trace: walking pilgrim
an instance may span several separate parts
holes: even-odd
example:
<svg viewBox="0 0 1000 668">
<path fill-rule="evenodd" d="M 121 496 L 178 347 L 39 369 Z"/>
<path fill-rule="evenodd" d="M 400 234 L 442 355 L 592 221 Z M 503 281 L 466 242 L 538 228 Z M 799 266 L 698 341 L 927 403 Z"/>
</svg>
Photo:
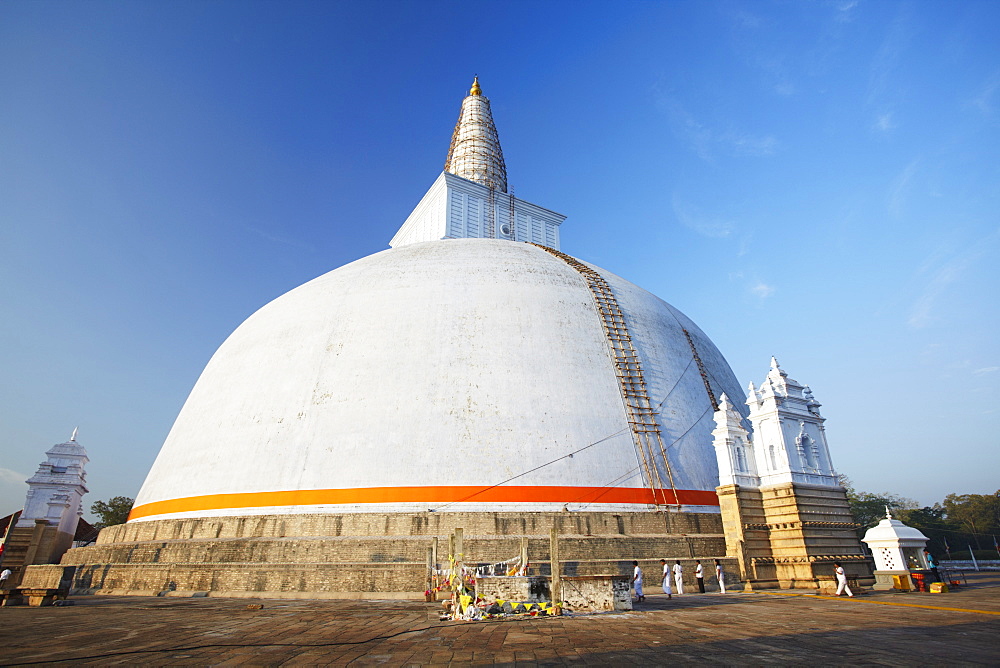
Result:
<svg viewBox="0 0 1000 668">
<path fill-rule="evenodd" d="M 845 590 L 849 597 L 853 597 L 853 593 L 848 585 L 847 577 L 843 568 L 839 562 L 834 562 L 836 578 L 838 585 L 835 595 L 840 596 Z"/>
<path fill-rule="evenodd" d="M 683 588 L 683 570 L 680 562 L 678 559 L 672 569 L 673 574 L 678 595 L 682 595 L 684 593 Z"/>
<path fill-rule="evenodd" d="M 661 559 L 660 561 L 662 568 L 662 587 L 665 594 L 667 593 L 668 599 L 672 598 L 672 592 L 670 568 L 665 559 Z"/>
<path fill-rule="evenodd" d="M 705 593 L 704 576 L 704 570 L 700 560 L 696 560 L 695 574 L 697 585 L 699 589 L 699 593 Z"/>
<path fill-rule="evenodd" d="M 726 593 L 724 577 L 723 569 L 721 564 L 719 560 L 715 558 L 715 570 L 718 583 L 720 589 L 720 593 Z"/>
<path fill-rule="evenodd" d="M 643 587 L 642 572 L 637 561 L 633 561 L 634 571 L 632 580 L 638 602 L 644 601 L 645 597 L 643 593 Z"/>
</svg>

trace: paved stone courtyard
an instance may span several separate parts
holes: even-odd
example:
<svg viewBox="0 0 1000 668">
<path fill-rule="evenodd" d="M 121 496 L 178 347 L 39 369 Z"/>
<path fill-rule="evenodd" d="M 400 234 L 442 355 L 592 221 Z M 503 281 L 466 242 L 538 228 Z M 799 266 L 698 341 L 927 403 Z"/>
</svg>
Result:
<svg viewBox="0 0 1000 668">
<path fill-rule="evenodd" d="M 882 593 L 846 599 L 794 593 L 736 593 L 675 596 L 671 601 L 648 586 L 648 599 L 633 612 L 465 623 L 438 621 L 436 605 L 417 602 L 381 601 L 75 597 L 73 606 L 40 608 L 0 607 L 0 665 L 86 664 L 196 665 L 495 664 L 529 663 L 544 664 L 772 664 L 997 665 L 1000 661 L 1000 573 L 969 576 L 969 587 L 948 594 Z M 264 605 L 259 611 L 247 608 L 254 603 Z"/>
</svg>

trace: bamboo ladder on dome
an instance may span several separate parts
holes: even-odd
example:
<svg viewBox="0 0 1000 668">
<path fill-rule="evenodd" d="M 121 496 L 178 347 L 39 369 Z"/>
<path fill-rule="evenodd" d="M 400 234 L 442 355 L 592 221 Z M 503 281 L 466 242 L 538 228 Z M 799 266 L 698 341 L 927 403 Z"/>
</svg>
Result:
<svg viewBox="0 0 1000 668">
<path fill-rule="evenodd" d="M 496 235 L 495 219 L 496 217 L 496 186 L 491 184 L 488 189 L 488 193 L 486 217 L 486 238 L 495 239 Z"/>
<path fill-rule="evenodd" d="M 513 190 L 513 187 L 509 187 L 508 198 L 508 208 L 509 234 L 510 240 L 516 241 L 517 239 L 515 207 L 515 198 Z"/>
<path fill-rule="evenodd" d="M 593 296 L 612 355 L 618 382 L 634 442 L 639 453 L 646 480 L 652 493 L 654 504 L 658 509 L 662 506 L 681 506 L 656 414 L 649 397 L 640 361 L 632 342 L 624 316 L 608 283 L 598 272 L 569 255 L 540 244 L 531 244 L 561 259 L 582 275 Z M 665 488 L 656 461 L 656 452 L 661 456 L 673 497 L 673 502 L 668 501 Z"/>
<path fill-rule="evenodd" d="M 719 409 L 719 404 L 711 388 L 709 377 L 695 345 L 693 339 L 687 329 L 683 328 L 682 331 L 685 336 L 690 347 L 708 396 L 713 409 L 716 413 Z"/>
</svg>

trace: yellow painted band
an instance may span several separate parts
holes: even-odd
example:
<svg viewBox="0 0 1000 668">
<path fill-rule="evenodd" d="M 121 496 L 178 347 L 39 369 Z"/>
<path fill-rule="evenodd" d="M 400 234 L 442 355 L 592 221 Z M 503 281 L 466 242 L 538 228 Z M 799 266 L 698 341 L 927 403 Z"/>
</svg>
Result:
<svg viewBox="0 0 1000 668">
<path fill-rule="evenodd" d="M 916 604 L 880 601 L 863 600 L 859 602 L 873 604 L 920 608 L 936 610 L 974 613 L 994 615 L 1000 615 L 1000 611 L 991 611 L 934 606 Z M 786 592 L 778 592 L 758 591 L 754 593 L 760 593 L 774 595 L 797 596 L 809 596 L 813 598 L 819 598 L 831 600 L 843 600 L 843 597 L 808 594 L 802 594 Z"/>
</svg>

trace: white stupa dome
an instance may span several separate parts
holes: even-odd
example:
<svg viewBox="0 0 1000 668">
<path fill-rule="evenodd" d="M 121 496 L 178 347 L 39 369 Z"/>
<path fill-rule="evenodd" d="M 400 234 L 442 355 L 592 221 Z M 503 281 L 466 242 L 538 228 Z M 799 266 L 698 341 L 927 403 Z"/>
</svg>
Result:
<svg viewBox="0 0 1000 668">
<path fill-rule="evenodd" d="M 647 510 L 655 500 L 649 477 L 634 441 L 607 336 L 591 290 L 577 269 L 540 246 L 497 239 L 451 239 L 411 244 L 377 253 L 325 274 L 281 296 L 248 318 L 215 353 L 185 403 L 137 498 L 131 520 L 230 515 L 449 510 Z M 686 316 L 648 292 L 608 272 L 593 267 L 605 278 L 624 314 L 658 424 L 678 501 L 689 511 L 718 505 L 714 491 L 718 478 L 711 433 L 714 426 L 711 401 L 692 349 L 692 342 L 715 395 L 738 396 L 739 384 L 717 348 Z M 664 488 L 668 479 L 662 458 L 654 452 L 653 474 Z"/>
<path fill-rule="evenodd" d="M 506 166 L 488 101 L 476 80 L 463 102 L 444 169 L 384 251 L 336 269 L 276 299 L 246 320 L 216 352 L 189 396 L 136 499 L 130 520 L 242 515 L 363 512 L 616 510 L 718 510 L 718 472 L 712 437 L 714 400 L 724 392 L 737 397 L 738 383 L 719 351 L 690 320 L 660 299 L 622 279 L 559 252 L 561 215 L 507 193 Z"/>
</svg>

